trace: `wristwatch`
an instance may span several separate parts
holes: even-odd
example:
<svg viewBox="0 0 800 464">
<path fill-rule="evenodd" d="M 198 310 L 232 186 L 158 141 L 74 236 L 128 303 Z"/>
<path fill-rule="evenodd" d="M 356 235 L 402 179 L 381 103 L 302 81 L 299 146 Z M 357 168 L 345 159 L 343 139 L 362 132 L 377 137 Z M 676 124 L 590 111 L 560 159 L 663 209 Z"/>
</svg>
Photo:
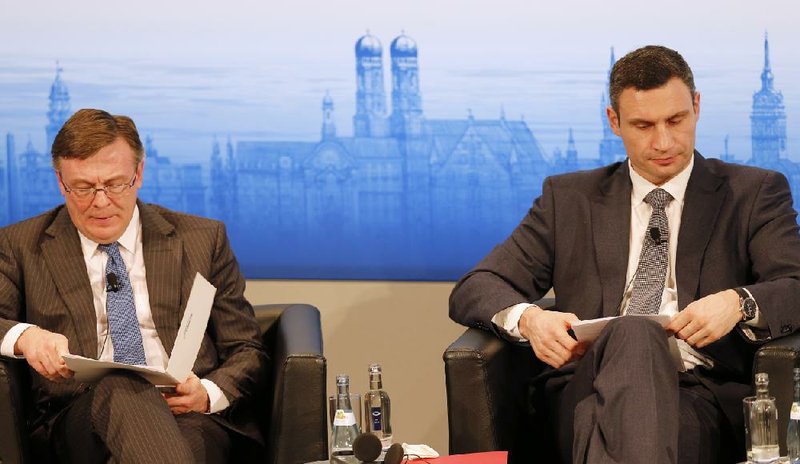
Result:
<svg viewBox="0 0 800 464">
<path fill-rule="evenodd" d="M 746 322 L 752 320 L 756 317 L 758 310 L 758 305 L 750 292 L 744 287 L 733 288 L 739 296 L 739 304 L 742 315 L 742 321 Z"/>
</svg>

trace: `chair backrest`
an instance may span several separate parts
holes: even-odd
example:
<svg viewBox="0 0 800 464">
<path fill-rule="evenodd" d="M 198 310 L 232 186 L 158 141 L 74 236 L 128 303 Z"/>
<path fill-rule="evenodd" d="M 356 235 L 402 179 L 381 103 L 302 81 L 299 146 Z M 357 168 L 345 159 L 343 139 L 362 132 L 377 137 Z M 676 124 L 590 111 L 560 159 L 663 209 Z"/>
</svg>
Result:
<svg viewBox="0 0 800 464">
<path fill-rule="evenodd" d="M 0 464 L 20 464 L 33 461 L 25 458 L 29 455 L 29 438 L 23 427 L 18 427 L 18 424 L 26 424 L 27 412 L 31 407 L 30 380 L 28 368 L 25 360 L 0 359 L 0 438 Z"/>
</svg>

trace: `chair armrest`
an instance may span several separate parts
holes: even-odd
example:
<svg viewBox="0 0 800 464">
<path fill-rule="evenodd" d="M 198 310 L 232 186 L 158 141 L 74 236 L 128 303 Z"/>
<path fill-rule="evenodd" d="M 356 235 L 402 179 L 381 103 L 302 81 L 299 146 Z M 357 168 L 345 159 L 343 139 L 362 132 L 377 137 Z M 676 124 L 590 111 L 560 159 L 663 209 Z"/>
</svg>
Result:
<svg viewBox="0 0 800 464">
<path fill-rule="evenodd" d="M 779 441 L 782 455 L 786 455 L 786 434 L 790 409 L 793 401 L 793 367 L 800 367 L 800 332 L 766 343 L 758 349 L 754 362 L 753 373 L 764 372 L 768 374 L 770 394 L 776 398 L 776 405 L 778 412 L 778 423 Z"/>
<path fill-rule="evenodd" d="M 269 384 L 273 390 L 269 428 L 269 432 L 265 438 L 271 458 L 267 462 L 274 463 L 289 463 L 308 462 L 327 459 L 328 453 L 326 376 L 326 361 L 323 355 L 322 336 L 319 311 L 313 306 L 302 304 L 272 305 L 255 308 L 256 313 L 261 315 L 260 324 L 265 321 L 272 312 L 277 310 L 280 314 L 276 322 L 268 326 L 264 334 L 264 344 L 272 358 L 272 370 Z"/>
<path fill-rule="evenodd" d="M 28 434 L 25 417 L 23 392 L 22 385 L 26 383 L 28 374 L 26 361 L 0 358 L 0 462 L 7 464 L 24 463 L 28 447 Z"/>
<path fill-rule="evenodd" d="M 515 345 L 499 338 L 490 332 L 470 327 L 453 343 L 448 347 L 443 355 L 445 366 L 449 435 L 449 454 L 458 454 L 499 450 L 510 450 L 529 410 L 527 386 L 532 374 L 532 370 L 524 368 L 531 365 L 534 358 L 529 347 Z"/>
</svg>

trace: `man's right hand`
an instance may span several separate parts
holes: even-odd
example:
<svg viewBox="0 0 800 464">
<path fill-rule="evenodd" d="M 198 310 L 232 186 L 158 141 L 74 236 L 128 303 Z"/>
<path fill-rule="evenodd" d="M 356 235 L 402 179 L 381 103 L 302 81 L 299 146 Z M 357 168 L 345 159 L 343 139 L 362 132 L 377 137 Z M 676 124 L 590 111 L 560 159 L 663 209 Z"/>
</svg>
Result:
<svg viewBox="0 0 800 464">
<path fill-rule="evenodd" d="M 579 321 L 575 314 L 555 311 L 544 310 L 536 306 L 532 306 L 524 311 L 518 323 L 518 327 L 521 335 L 528 340 L 537 358 L 554 368 L 558 368 L 573 360 L 580 358 L 585 353 L 585 348 L 569 335 L 567 331 L 571 328 L 571 323 Z"/>
<path fill-rule="evenodd" d="M 61 355 L 69 353 L 67 338 L 60 334 L 55 333 L 33 326 L 24 330 L 17 340 L 14 349 L 15 354 L 24 356 L 31 367 L 44 377 L 53 382 L 57 382 L 73 377 L 73 372 L 67 366 Z"/>
</svg>

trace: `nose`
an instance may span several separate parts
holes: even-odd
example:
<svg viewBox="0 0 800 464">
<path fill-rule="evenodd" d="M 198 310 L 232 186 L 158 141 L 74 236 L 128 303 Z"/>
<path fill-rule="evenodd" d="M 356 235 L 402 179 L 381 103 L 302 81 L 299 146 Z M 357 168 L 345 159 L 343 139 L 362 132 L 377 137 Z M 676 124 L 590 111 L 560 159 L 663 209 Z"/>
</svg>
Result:
<svg viewBox="0 0 800 464">
<path fill-rule="evenodd" d="M 661 124 L 656 126 L 656 130 L 654 135 L 653 146 L 654 149 L 663 152 L 667 151 L 674 144 L 674 139 L 669 128 L 665 125 Z"/>
<path fill-rule="evenodd" d="M 96 207 L 102 207 L 108 205 L 110 201 L 106 193 L 105 188 L 96 190 L 92 201 L 92 205 Z"/>
</svg>

